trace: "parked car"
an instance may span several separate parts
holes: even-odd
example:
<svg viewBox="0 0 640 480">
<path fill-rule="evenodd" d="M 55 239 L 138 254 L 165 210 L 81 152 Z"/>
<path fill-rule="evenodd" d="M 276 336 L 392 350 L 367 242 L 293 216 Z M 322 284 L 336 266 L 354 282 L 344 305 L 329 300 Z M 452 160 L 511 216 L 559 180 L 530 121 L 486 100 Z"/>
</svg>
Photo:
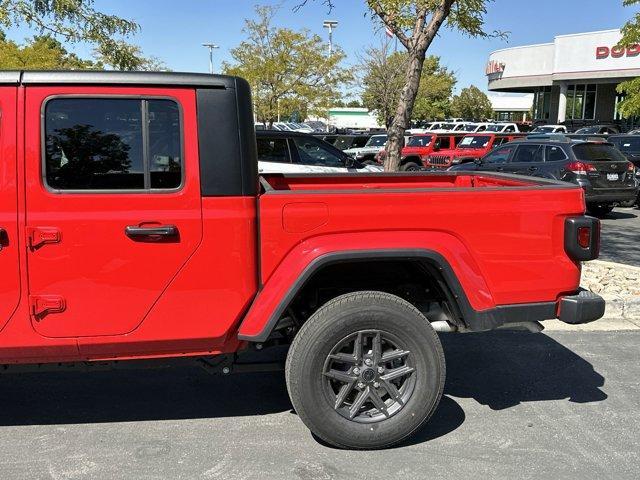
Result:
<svg viewBox="0 0 640 480">
<path fill-rule="evenodd" d="M 295 132 L 265 131 L 256 131 L 256 138 L 258 157 L 258 173 L 304 173 L 367 172 L 382 171 L 381 167 L 374 165 L 364 165 L 327 142 L 323 141 L 312 135 Z"/>
<path fill-rule="evenodd" d="M 284 376 L 295 413 L 320 440 L 341 448 L 385 448 L 403 441 L 423 426 L 436 411 L 445 383 L 445 359 L 437 331 L 470 332 L 517 326 L 540 331 L 539 321 L 556 318 L 571 324 L 594 321 L 604 314 L 604 299 L 580 289 L 580 262 L 598 257 L 599 221 L 583 215 L 583 192 L 574 185 L 551 180 L 472 172 L 401 175 L 377 174 L 259 175 L 249 82 L 235 77 L 185 73 L 92 71 L 54 72 L 4 72 L 0 78 L 2 188 L 0 192 L 1 250 L 0 359 L 4 376 L 20 363 L 22 369 L 67 368 L 72 362 L 103 368 L 132 360 L 158 361 L 177 356 L 219 374 L 274 368 L 259 355 L 276 345 L 288 347 Z M 312 156 L 327 145 L 310 135 L 281 133 L 271 138 Z M 48 421 L 64 422 L 66 413 L 60 407 Z M 94 393 L 82 392 L 89 404 Z M 224 394 L 241 395 L 230 387 Z"/>
<path fill-rule="evenodd" d="M 488 125 L 484 131 L 494 133 L 517 133 L 521 131 L 517 123 L 494 123 L 489 125 Z"/>
<path fill-rule="evenodd" d="M 324 140 L 324 141 L 333 145 L 340 135 L 336 134 L 316 133 L 312 134 L 317 138 Z"/>
<path fill-rule="evenodd" d="M 387 134 L 378 134 L 370 136 L 364 146 L 357 148 L 352 148 L 344 151 L 345 153 L 351 156 L 360 162 L 375 163 L 376 156 L 384 147 L 387 141 Z"/>
<path fill-rule="evenodd" d="M 615 125 L 592 125 L 594 126 L 583 127 L 579 129 L 574 132 L 575 134 L 584 135 L 589 135 L 593 134 L 598 135 L 602 135 L 619 134 L 620 132 L 619 128 Z"/>
<path fill-rule="evenodd" d="M 356 148 L 361 148 L 365 146 L 371 135 L 363 134 L 351 134 L 349 135 L 338 135 L 333 144 L 335 147 L 343 151 L 345 151 Z"/>
<path fill-rule="evenodd" d="M 423 158 L 423 162 L 426 167 L 440 169 L 444 169 L 456 164 L 468 162 L 472 162 L 477 159 L 481 158 L 494 148 L 502 144 L 513 140 L 523 135 L 519 134 L 498 134 L 485 131 L 485 132 L 474 134 L 467 134 L 454 145 L 447 149 L 443 148 Z"/>
<path fill-rule="evenodd" d="M 426 160 L 431 153 L 446 150 L 455 149 L 459 142 L 464 138 L 464 134 L 447 133 L 426 133 L 414 135 L 406 142 L 406 146 L 402 150 L 402 154 L 400 166 L 400 170 L 405 171 L 416 171 L 422 169 L 426 165 Z"/>
<path fill-rule="evenodd" d="M 576 184 L 584 189 L 587 209 L 593 216 L 601 217 L 611 212 L 615 204 L 636 199 L 638 194 L 638 187 L 636 183 L 634 167 L 615 147 L 612 143 L 578 140 L 568 138 L 558 139 L 551 137 L 549 139 L 535 138 L 520 139 L 503 145 L 476 162 L 463 164 L 451 168 L 452 171 L 484 171 L 505 172 L 554 179 Z"/>
<path fill-rule="evenodd" d="M 608 137 L 608 141 L 615 145 L 635 167 L 635 175 L 637 183 L 640 187 L 640 136 L 631 134 L 625 135 L 612 135 Z M 629 207 L 635 205 L 633 204 L 640 206 L 640 193 L 635 200 L 631 200 L 627 202 L 621 202 L 621 206 L 625 206 Z"/>
<path fill-rule="evenodd" d="M 567 128 L 563 125 L 540 125 L 532 129 L 530 133 L 534 134 L 539 133 L 543 134 L 562 133 L 567 133 Z"/>
</svg>

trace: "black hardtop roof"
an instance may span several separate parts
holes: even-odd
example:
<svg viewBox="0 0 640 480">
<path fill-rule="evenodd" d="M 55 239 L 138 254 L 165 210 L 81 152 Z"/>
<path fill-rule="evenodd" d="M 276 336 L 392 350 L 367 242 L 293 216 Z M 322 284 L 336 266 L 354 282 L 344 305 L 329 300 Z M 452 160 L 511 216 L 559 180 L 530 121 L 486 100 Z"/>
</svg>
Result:
<svg viewBox="0 0 640 480">
<path fill-rule="evenodd" d="M 79 85 L 90 84 L 117 85 L 144 85 L 167 86 L 187 86 L 209 88 L 235 88 L 237 81 L 246 82 L 238 77 L 200 73 L 175 72 L 99 71 L 84 70 L 80 71 L 0 71 L 0 84 L 9 85 L 26 85 L 71 84 Z"/>
</svg>

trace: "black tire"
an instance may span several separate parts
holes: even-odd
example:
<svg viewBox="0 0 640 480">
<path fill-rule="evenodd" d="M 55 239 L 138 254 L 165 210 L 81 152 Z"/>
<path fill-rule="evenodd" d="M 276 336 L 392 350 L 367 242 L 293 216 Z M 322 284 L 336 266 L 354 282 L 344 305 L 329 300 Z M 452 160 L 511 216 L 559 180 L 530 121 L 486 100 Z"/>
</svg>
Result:
<svg viewBox="0 0 640 480">
<path fill-rule="evenodd" d="M 340 448 L 367 449 L 385 448 L 404 440 L 421 427 L 434 413 L 442 395 L 445 379 L 445 360 L 440 340 L 426 318 L 413 306 L 399 297 L 381 292 L 364 291 L 345 294 L 328 302 L 311 316 L 294 339 L 287 356 L 285 374 L 288 391 L 293 405 L 300 418 L 313 433 L 326 442 Z M 344 373 L 352 379 L 355 371 L 357 379 L 342 383 L 334 378 L 336 363 L 353 365 Z M 343 353 L 339 354 L 350 358 L 349 362 L 343 362 L 335 349 L 347 342 L 353 337 L 353 356 Z M 343 402 L 336 406 L 343 386 L 346 390 L 350 384 L 350 389 Z M 360 363 L 355 361 L 358 351 L 355 345 L 359 339 L 361 346 Z M 371 364 L 368 360 L 377 357 L 382 361 Z M 383 401 L 383 408 L 376 408 L 379 399 Z M 409 373 L 400 377 L 399 373 L 403 368 Z M 363 368 L 356 373 L 356 363 Z M 363 402 L 357 402 L 361 397 L 367 397 Z"/>
<path fill-rule="evenodd" d="M 613 210 L 614 206 L 613 204 L 587 204 L 587 209 L 588 213 L 598 218 L 604 217 Z"/>
<path fill-rule="evenodd" d="M 619 206 L 623 208 L 632 208 L 636 205 L 637 201 L 638 200 L 634 199 L 632 200 L 624 201 L 619 203 Z"/>
<path fill-rule="evenodd" d="M 421 166 L 414 162 L 406 162 L 400 166 L 400 170 L 403 171 L 419 171 L 421 168 Z"/>
</svg>

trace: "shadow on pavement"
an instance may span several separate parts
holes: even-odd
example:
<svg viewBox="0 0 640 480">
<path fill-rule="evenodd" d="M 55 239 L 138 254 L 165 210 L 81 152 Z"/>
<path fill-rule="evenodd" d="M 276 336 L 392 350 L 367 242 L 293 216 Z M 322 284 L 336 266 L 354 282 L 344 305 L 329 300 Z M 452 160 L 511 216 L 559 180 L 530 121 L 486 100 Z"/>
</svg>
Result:
<svg viewBox="0 0 640 480">
<path fill-rule="evenodd" d="M 256 373 L 227 376 L 212 376 L 199 368 L 183 366 L 160 370 L 135 370 L 84 372 L 44 372 L 0 375 L 0 425 L 67 424 L 260 415 L 291 410 L 283 373 Z M 574 402 L 593 402 L 605 400 L 606 396 L 599 388 L 604 384 L 604 378 L 585 360 L 544 334 L 504 332 L 488 332 L 478 334 L 442 335 L 448 369 L 445 396 L 430 422 L 410 440 L 410 444 L 425 442 L 453 431 L 465 421 L 464 411 L 452 397 L 470 397 L 493 409 L 504 409 L 523 402 L 568 399 Z"/>
<path fill-rule="evenodd" d="M 608 397 L 600 388 L 604 385 L 605 378 L 597 372 L 589 362 L 546 335 L 511 331 L 495 331 L 460 335 L 451 334 L 442 336 L 447 362 L 447 381 L 444 392 L 455 397 L 471 398 L 495 410 L 508 408 L 526 402 L 567 399 L 572 402 L 583 403 L 603 401 Z"/>
<path fill-rule="evenodd" d="M 626 209 L 622 211 L 615 209 L 604 217 L 607 219 L 629 219 L 638 217 L 638 211 L 636 206 L 634 209 Z"/>
</svg>

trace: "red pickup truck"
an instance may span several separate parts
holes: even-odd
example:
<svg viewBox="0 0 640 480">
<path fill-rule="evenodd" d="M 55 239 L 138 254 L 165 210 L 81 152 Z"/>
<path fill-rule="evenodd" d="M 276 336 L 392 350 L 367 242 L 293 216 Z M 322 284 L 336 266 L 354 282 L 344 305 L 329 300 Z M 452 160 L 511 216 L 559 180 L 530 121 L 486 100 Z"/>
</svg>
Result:
<svg viewBox="0 0 640 480">
<path fill-rule="evenodd" d="M 447 172 L 403 174 L 283 175 L 258 176 L 250 87 L 240 78 L 197 74 L 97 72 L 4 72 L 0 74 L 1 143 L 0 236 L 0 363 L 7 372 L 18 367 L 11 364 L 104 364 L 110 361 L 191 357 L 225 374 L 250 367 L 236 363 L 243 350 L 263 350 L 272 345 L 289 345 L 285 374 L 291 401 L 302 421 L 322 439 L 340 447 L 377 448 L 400 442 L 427 421 L 439 403 L 445 379 L 445 362 L 437 331 L 481 331 L 509 325 L 536 329 L 540 320 L 555 318 L 571 323 L 589 322 L 603 316 L 605 302 L 598 296 L 579 290 L 581 262 L 598 256 L 599 222 L 585 215 L 583 190 L 573 184 L 490 173 Z"/>
<path fill-rule="evenodd" d="M 460 141 L 456 143 L 456 147 L 448 150 L 443 149 L 428 156 L 424 160 L 425 166 L 440 169 L 445 169 L 455 164 L 470 162 L 483 157 L 487 154 L 494 148 L 502 144 L 523 136 L 519 134 L 500 134 L 483 132 L 465 135 Z"/>
</svg>

